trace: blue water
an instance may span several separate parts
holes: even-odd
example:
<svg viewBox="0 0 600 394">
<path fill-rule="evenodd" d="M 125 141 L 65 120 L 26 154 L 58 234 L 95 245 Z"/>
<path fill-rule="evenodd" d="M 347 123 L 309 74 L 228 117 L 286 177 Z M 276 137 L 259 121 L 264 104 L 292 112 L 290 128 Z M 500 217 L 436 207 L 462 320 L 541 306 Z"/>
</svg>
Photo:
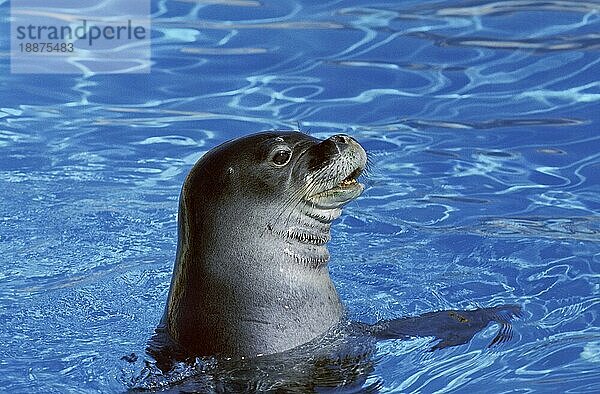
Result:
<svg viewBox="0 0 600 394">
<path fill-rule="evenodd" d="M 600 55 L 600 3 L 596 1 L 334 1 L 242 0 L 225 4 L 203 1 L 153 1 L 152 73 L 144 75 L 10 75 L 8 1 L 0 1 L 0 389 L 12 393 L 67 393 L 122 392 L 141 367 L 145 345 L 163 311 L 176 249 L 176 215 L 179 190 L 187 171 L 205 151 L 226 140 L 265 129 L 301 129 L 320 138 L 342 132 L 354 136 L 368 151 L 371 163 L 363 196 L 349 205 L 333 228 L 330 271 L 352 319 L 369 322 L 437 310 L 517 303 L 524 307 L 524 317 L 514 323 L 514 340 L 497 347 L 487 348 L 498 327 L 490 326 L 465 345 L 429 353 L 429 338 L 379 342 L 369 382 L 377 381 L 383 393 L 400 392 L 600 392 Z M 134 351 L 141 359 L 130 365 L 119 358 Z"/>
</svg>

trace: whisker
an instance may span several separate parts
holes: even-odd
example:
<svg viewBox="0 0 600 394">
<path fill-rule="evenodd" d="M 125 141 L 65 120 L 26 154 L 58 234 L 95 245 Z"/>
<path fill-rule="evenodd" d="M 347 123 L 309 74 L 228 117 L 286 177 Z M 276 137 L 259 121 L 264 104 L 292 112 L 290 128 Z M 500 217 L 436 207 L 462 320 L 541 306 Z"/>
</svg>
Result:
<svg viewBox="0 0 600 394">
<path fill-rule="evenodd" d="M 292 193 L 286 198 L 282 204 L 280 204 L 281 208 L 275 214 L 273 219 L 276 222 L 280 221 L 283 215 L 287 212 L 287 216 L 285 219 L 285 223 L 289 223 L 291 216 L 301 202 L 302 196 L 306 195 L 308 185 L 304 185 L 303 187 L 299 188 Z"/>
</svg>

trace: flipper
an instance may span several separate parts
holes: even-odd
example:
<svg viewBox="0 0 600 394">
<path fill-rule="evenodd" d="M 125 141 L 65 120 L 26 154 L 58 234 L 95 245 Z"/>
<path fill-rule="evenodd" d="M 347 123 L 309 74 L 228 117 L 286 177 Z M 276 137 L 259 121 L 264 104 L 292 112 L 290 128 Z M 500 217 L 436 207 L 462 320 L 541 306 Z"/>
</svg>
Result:
<svg viewBox="0 0 600 394">
<path fill-rule="evenodd" d="M 378 339 L 408 338 L 413 337 L 434 336 L 439 342 L 430 349 L 435 350 L 464 344 L 470 341 L 476 333 L 488 326 L 492 321 L 500 324 L 500 330 L 488 346 L 490 347 L 512 340 L 512 331 L 510 320 L 521 316 L 521 307 L 517 305 L 502 305 L 494 307 L 471 310 L 450 310 L 431 312 L 418 316 L 382 321 L 367 327 L 368 331 Z"/>
</svg>

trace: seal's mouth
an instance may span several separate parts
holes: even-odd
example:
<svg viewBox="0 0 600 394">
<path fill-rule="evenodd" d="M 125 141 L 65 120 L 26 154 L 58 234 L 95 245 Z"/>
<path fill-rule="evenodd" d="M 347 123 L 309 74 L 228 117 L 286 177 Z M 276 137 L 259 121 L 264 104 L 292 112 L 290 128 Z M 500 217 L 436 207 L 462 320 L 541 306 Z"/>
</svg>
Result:
<svg viewBox="0 0 600 394">
<path fill-rule="evenodd" d="M 336 185 L 317 194 L 310 197 L 321 196 L 327 194 L 345 193 L 345 192 L 354 190 L 360 187 L 360 192 L 362 192 L 363 185 L 358 182 L 358 178 L 362 172 L 363 168 L 361 167 L 356 167 L 353 171 L 340 181 Z"/>
<path fill-rule="evenodd" d="M 328 187 L 321 191 L 307 197 L 308 201 L 321 208 L 337 208 L 353 200 L 361 194 L 364 189 L 364 185 L 358 181 L 358 177 L 362 171 L 362 168 L 356 168 L 347 176 L 340 181 L 333 184 L 333 187 Z"/>
<path fill-rule="evenodd" d="M 336 208 L 358 197 L 364 189 L 364 185 L 357 180 L 364 169 L 364 163 L 360 162 L 354 167 L 349 170 L 335 174 L 332 178 L 320 180 L 321 186 L 312 194 L 307 196 L 306 200 L 321 208 L 329 209 Z"/>
<path fill-rule="evenodd" d="M 360 168 L 357 168 L 353 171 L 345 178 L 339 183 L 337 187 L 342 188 L 350 187 L 354 185 L 358 184 L 358 178 L 362 172 L 363 169 L 359 167 Z"/>
</svg>

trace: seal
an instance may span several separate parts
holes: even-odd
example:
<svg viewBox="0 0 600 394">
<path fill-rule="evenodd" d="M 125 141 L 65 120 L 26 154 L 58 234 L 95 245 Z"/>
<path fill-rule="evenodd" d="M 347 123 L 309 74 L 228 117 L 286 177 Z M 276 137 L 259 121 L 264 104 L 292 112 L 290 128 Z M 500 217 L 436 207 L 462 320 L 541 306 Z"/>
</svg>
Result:
<svg viewBox="0 0 600 394">
<path fill-rule="evenodd" d="M 281 377 L 300 360 L 320 360 L 313 365 L 299 370 L 311 371 L 308 377 L 291 376 L 284 385 L 297 381 L 303 388 L 360 380 L 371 368 L 372 343 L 377 340 L 429 336 L 439 341 L 432 350 L 463 344 L 492 322 L 499 323 L 500 329 L 490 346 L 505 342 L 513 337 L 509 320 L 520 315 L 520 306 L 504 305 L 467 311 L 451 310 L 433 312 L 369 324 L 343 320 L 344 309 L 328 271 L 330 231 L 332 222 L 341 215 L 342 207 L 359 196 L 365 188 L 358 180 L 367 162 L 365 150 L 352 138 L 346 135 L 337 135 L 321 140 L 296 131 L 273 131 L 249 135 L 223 144 L 209 151 L 194 165 L 184 182 L 180 197 L 178 221 L 178 248 L 167 302 L 163 316 L 147 349 L 162 371 L 169 371 L 176 361 L 205 357 L 226 360 L 262 359 L 259 377 L 272 367 L 271 376 Z M 290 353 L 306 344 L 312 344 L 317 337 L 318 356 L 301 352 L 290 359 Z M 229 371 L 245 370 L 237 363 Z M 351 344 L 355 338 L 362 344 Z M 237 380 L 247 382 L 247 376 Z M 330 342 L 332 347 L 321 345 Z"/>
<path fill-rule="evenodd" d="M 185 354 L 248 357 L 281 352 L 307 342 L 322 334 L 341 320 L 344 309 L 328 271 L 329 254 L 326 245 L 330 238 L 331 222 L 340 216 L 342 206 L 359 196 L 365 187 L 356 180 L 366 165 L 367 156 L 364 149 L 350 136 L 335 135 L 325 140 L 320 140 L 299 132 L 285 131 L 254 134 L 221 145 L 208 152 L 196 163 L 185 180 L 180 197 L 178 247 L 171 285 L 163 318 L 156 332 L 164 332 Z"/>
</svg>

